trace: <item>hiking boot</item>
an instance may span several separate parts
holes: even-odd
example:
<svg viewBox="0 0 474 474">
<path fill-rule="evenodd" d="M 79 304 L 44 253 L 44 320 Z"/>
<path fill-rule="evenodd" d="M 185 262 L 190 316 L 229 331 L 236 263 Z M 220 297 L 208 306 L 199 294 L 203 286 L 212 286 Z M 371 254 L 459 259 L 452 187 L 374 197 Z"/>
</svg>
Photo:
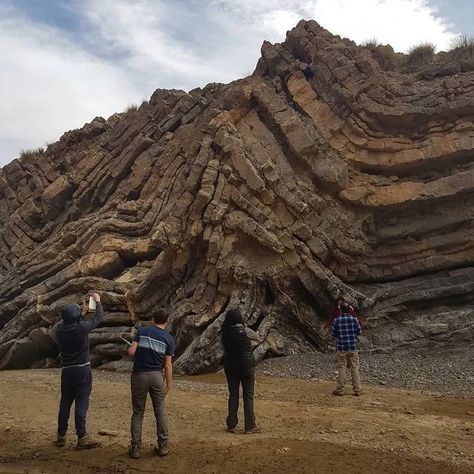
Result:
<svg viewBox="0 0 474 474">
<path fill-rule="evenodd" d="M 336 389 L 337 390 L 335 390 L 331 393 L 335 396 L 343 396 L 344 394 L 345 393 L 341 391 Z"/>
<path fill-rule="evenodd" d="M 168 445 L 162 445 L 158 447 L 154 447 L 154 453 L 161 457 L 167 456 L 169 453 L 169 448 L 166 446 Z"/>
<path fill-rule="evenodd" d="M 139 459 L 140 457 L 140 448 L 137 446 L 131 445 L 129 449 L 129 456 L 133 459 Z"/>
<path fill-rule="evenodd" d="M 353 396 L 357 396 L 357 397 L 362 395 L 364 393 L 361 391 L 355 391 L 354 393 L 353 391 Z"/>
<path fill-rule="evenodd" d="M 56 440 L 54 441 L 54 445 L 57 447 L 64 447 L 66 443 L 66 438 L 67 437 L 58 435 Z"/>
<path fill-rule="evenodd" d="M 226 432 L 234 434 L 236 433 L 236 429 L 234 428 L 227 427 L 226 430 Z"/>
<path fill-rule="evenodd" d="M 81 438 L 78 438 L 76 449 L 81 450 L 91 449 L 96 448 L 101 446 L 101 443 L 92 439 L 89 435 L 88 433 Z"/>
<path fill-rule="evenodd" d="M 255 427 L 251 429 L 245 431 L 245 434 L 256 434 L 261 433 L 261 429 L 257 427 Z"/>
</svg>

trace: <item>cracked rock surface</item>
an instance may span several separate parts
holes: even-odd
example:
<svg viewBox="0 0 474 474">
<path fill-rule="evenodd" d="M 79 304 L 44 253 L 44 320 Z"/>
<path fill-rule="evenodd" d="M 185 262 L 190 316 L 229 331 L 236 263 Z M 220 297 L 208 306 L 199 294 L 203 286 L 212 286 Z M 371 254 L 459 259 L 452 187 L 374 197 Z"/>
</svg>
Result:
<svg viewBox="0 0 474 474">
<path fill-rule="evenodd" d="M 446 68 L 385 72 L 367 50 L 328 32 L 313 21 L 301 21 L 280 45 L 265 42 L 254 74 L 244 79 L 185 92 L 159 89 L 138 110 L 95 119 L 83 127 L 66 133 L 43 153 L 26 156 L 0 168 L 0 368 L 54 366 L 56 351 L 47 331 L 58 319 L 58 309 L 92 289 L 101 291 L 107 317 L 104 325 L 91 336 L 93 365 L 119 364 L 125 349 L 120 339 L 147 318 L 150 308 L 159 305 L 171 311 L 170 328 L 177 341 L 176 370 L 188 373 L 216 370 L 221 363 L 220 328 L 227 307 L 240 307 L 247 322 L 262 338 L 255 348 L 256 359 L 328 349 L 331 341 L 324 326 L 336 296 L 349 294 L 365 321 L 364 347 L 383 349 L 416 343 L 472 345 L 474 286 L 474 70 Z"/>
</svg>

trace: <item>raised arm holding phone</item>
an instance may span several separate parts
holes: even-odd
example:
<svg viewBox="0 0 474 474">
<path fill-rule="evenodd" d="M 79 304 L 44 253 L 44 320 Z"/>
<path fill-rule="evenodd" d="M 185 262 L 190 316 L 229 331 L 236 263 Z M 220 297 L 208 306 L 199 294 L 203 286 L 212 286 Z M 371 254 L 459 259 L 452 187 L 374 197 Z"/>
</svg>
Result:
<svg viewBox="0 0 474 474">
<path fill-rule="evenodd" d="M 98 293 L 91 293 L 91 297 L 96 306 L 95 315 L 89 319 L 84 318 L 89 310 L 88 300 L 84 299 L 81 306 L 77 304 L 69 304 L 63 307 L 61 311 L 62 321 L 53 328 L 52 336 L 60 347 L 62 367 L 61 376 L 61 396 L 58 417 L 58 430 L 55 445 L 61 447 L 65 446 L 70 411 L 73 401 L 75 405 L 75 425 L 77 437 L 77 449 L 89 449 L 97 447 L 101 444 L 91 439 L 86 430 L 86 417 L 89 405 L 89 399 L 92 388 L 92 374 L 90 365 L 89 342 L 89 333 L 102 323 L 104 315 L 104 311 Z"/>
</svg>

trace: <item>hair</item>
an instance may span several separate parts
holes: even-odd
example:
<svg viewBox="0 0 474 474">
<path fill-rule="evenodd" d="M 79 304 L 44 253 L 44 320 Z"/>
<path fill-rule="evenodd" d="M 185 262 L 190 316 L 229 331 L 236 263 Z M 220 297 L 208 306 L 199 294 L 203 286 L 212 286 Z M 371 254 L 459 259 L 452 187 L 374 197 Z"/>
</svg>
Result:
<svg viewBox="0 0 474 474">
<path fill-rule="evenodd" d="M 233 325 L 239 324 L 243 324 L 243 320 L 239 309 L 237 308 L 232 308 L 227 311 L 223 324 L 223 328 L 227 328 Z"/>
<path fill-rule="evenodd" d="M 153 322 L 157 324 L 164 324 L 167 322 L 168 318 L 168 313 L 162 308 L 157 308 L 153 311 L 152 316 Z"/>
<path fill-rule="evenodd" d="M 342 313 L 349 313 L 351 308 L 350 309 L 350 305 L 347 302 L 343 301 L 340 304 L 340 308 Z"/>
</svg>

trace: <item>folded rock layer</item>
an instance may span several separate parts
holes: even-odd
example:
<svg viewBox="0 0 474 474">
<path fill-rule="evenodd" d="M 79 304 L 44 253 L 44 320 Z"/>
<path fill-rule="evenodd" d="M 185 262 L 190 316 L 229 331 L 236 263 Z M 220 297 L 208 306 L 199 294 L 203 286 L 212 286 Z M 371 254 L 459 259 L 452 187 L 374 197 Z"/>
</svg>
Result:
<svg viewBox="0 0 474 474">
<path fill-rule="evenodd" d="M 175 369 L 189 374 L 216 369 L 221 362 L 220 328 L 227 308 L 240 307 L 246 321 L 262 338 L 254 350 L 257 359 L 306 351 L 328 349 L 331 341 L 325 326 L 337 295 L 349 294 L 365 321 L 364 348 L 383 348 L 421 342 L 471 344 L 473 331 L 474 271 L 474 67 L 422 67 L 384 71 L 369 50 L 329 33 L 313 21 L 301 21 L 280 45 L 265 42 L 254 74 L 227 85 L 213 84 L 188 92 L 158 89 L 138 110 L 95 119 L 80 129 L 68 132 L 43 152 L 16 159 L 0 170 L 0 368 L 43 366 L 53 363 L 57 351 L 47 331 L 57 321 L 60 307 L 92 289 L 102 292 L 106 315 L 105 324 L 90 336 L 94 364 L 119 367 L 125 348 L 120 339 L 149 317 L 151 307 L 161 306 L 170 311 L 170 328 L 177 341 Z"/>
</svg>

